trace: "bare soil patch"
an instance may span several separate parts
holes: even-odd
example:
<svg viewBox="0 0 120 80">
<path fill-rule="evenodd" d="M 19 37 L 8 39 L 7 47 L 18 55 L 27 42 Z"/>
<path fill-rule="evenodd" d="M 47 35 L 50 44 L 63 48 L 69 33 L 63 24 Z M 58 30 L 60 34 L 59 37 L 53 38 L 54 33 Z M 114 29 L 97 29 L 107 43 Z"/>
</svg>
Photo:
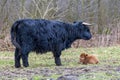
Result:
<svg viewBox="0 0 120 80">
<path fill-rule="evenodd" d="M 1 79 L 10 80 L 21 78 L 24 78 L 29 80 L 33 80 L 34 75 L 35 76 L 38 76 L 49 77 L 49 79 L 51 79 L 56 80 L 50 77 L 53 75 L 60 75 L 58 76 L 69 75 L 79 77 L 80 75 L 84 75 L 85 74 L 95 72 L 93 73 L 98 72 L 104 72 L 108 74 L 113 74 L 110 72 L 120 72 L 120 66 L 114 66 L 106 65 L 104 66 L 93 66 L 77 67 L 65 67 L 63 66 L 51 68 L 48 67 L 44 68 L 45 67 L 39 68 L 40 67 L 36 68 L 22 68 L 16 69 L 14 68 L 12 69 L 8 67 L 9 68 L 2 68 L 4 69 L 0 70 L 0 74 L 1 78 L 0 76 Z M 120 76 L 116 74 L 116 75 L 113 76 Z"/>
</svg>

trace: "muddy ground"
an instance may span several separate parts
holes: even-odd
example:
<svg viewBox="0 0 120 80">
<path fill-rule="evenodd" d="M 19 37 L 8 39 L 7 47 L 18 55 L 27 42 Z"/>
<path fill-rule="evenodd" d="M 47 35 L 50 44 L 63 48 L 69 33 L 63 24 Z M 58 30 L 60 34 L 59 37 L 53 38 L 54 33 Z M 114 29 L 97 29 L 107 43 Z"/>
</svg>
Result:
<svg viewBox="0 0 120 80">
<path fill-rule="evenodd" d="M 47 80 L 57 80 L 51 77 L 53 75 L 60 75 L 58 76 L 68 75 L 77 77 L 76 79 L 71 79 L 73 80 L 77 80 L 78 77 L 82 75 L 90 73 L 91 73 L 95 72 L 93 73 L 100 72 L 106 72 L 104 73 L 109 74 L 115 76 L 120 76 L 117 74 L 112 74 L 112 72 L 116 72 L 120 73 L 120 66 L 116 66 L 116 67 L 108 65 L 106 66 L 93 66 L 77 67 L 73 67 L 69 68 L 61 66 L 62 67 L 56 67 L 56 66 L 53 68 L 46 68 L 48 67 L 44 68 L 18 68 L 20 69 L 11 68 L 13 69 L 9 68 L 4 68 L 1 70 L 0 71 L 0 79 L 5 80 L 13 80 L 20 79 L 24 80 L 22 79 L 27 80 L 34 80 L 34 76 L 39 76 L 48 77 L 48 79 Z M 47 79 L 45 78 L 41 79 L 39 80 L 45 80 Z M 79 78 L 78 80 L 80 80 Z"/>
</svg>

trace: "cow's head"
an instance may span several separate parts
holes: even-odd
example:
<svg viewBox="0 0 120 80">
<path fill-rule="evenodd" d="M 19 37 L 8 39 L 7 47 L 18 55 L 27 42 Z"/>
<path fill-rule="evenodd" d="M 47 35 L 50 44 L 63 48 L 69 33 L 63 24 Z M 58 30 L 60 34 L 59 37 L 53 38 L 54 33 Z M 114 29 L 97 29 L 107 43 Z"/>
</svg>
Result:
<svg viewBox="0 0 120 80">
<path fill-rule="evenodd" d="M 91 39 L 92 36 L 90 30 L 88 26 L 92 25 L 91 24 L 83 22 L 74 22 L 75 27 L 77 27 L 77 34 L 79 39 L 82 39 L 87 40 Z"/>
</svg>

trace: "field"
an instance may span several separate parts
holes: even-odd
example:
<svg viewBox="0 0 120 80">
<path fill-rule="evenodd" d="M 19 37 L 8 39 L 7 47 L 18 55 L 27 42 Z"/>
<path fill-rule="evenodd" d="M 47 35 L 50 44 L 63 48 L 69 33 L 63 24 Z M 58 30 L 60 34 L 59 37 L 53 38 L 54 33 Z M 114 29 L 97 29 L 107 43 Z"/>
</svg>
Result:
<svg viewBox="0 0 120 80">
<path fill-rule="evenodd" d="M 54 61 L 54 57 L 53 59 L 52 53 L 48 52 L 50 53 L 38 55 L 32 52 L 29 56 L 29 62 L 30 66 L 28 68 L 24 68 L 24 67 L 16 69 L 14 66 L 14 52 L 10 52 L 4 51 L 5 52 L 0 52 L 0 80 L 55 80 L 59 77 L 64 75 L 69 76 L 74 76 L 78 78 L 78 80 L 120 80 L 120 47 L 118 46 L 114 47 L 108 47 L 90 48 L 76 48 L 78 49 L 72 48 L 68 49 L 63 51 L 62 54 L 61 58 L 63 66 L 55 66 Z M 100 63 L 99 64 L 91 65 L 92 64 L 86 65 L 78 64 L 80 52 L 81 53 L 83 52 L 87 52 L 85 53 L 93 54 L 97 55 L 100 61 Z"/>
</svg>

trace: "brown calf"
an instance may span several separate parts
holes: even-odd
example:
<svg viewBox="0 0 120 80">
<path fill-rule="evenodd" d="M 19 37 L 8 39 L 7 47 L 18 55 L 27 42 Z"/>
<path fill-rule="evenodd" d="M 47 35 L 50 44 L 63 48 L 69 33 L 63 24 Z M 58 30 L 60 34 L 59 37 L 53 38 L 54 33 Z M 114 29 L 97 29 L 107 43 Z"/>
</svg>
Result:
<svg viewBox="0 0 120 80">
<path fill-rule="evenodd" d="M 84 53 L 80 54 L 80 62 L 78 63 L 87 64 L 95 64 L 99 63 L 99 62 L 98 58 L 94 55 L 86 54 L 87 53 Z"/>
</svg>

